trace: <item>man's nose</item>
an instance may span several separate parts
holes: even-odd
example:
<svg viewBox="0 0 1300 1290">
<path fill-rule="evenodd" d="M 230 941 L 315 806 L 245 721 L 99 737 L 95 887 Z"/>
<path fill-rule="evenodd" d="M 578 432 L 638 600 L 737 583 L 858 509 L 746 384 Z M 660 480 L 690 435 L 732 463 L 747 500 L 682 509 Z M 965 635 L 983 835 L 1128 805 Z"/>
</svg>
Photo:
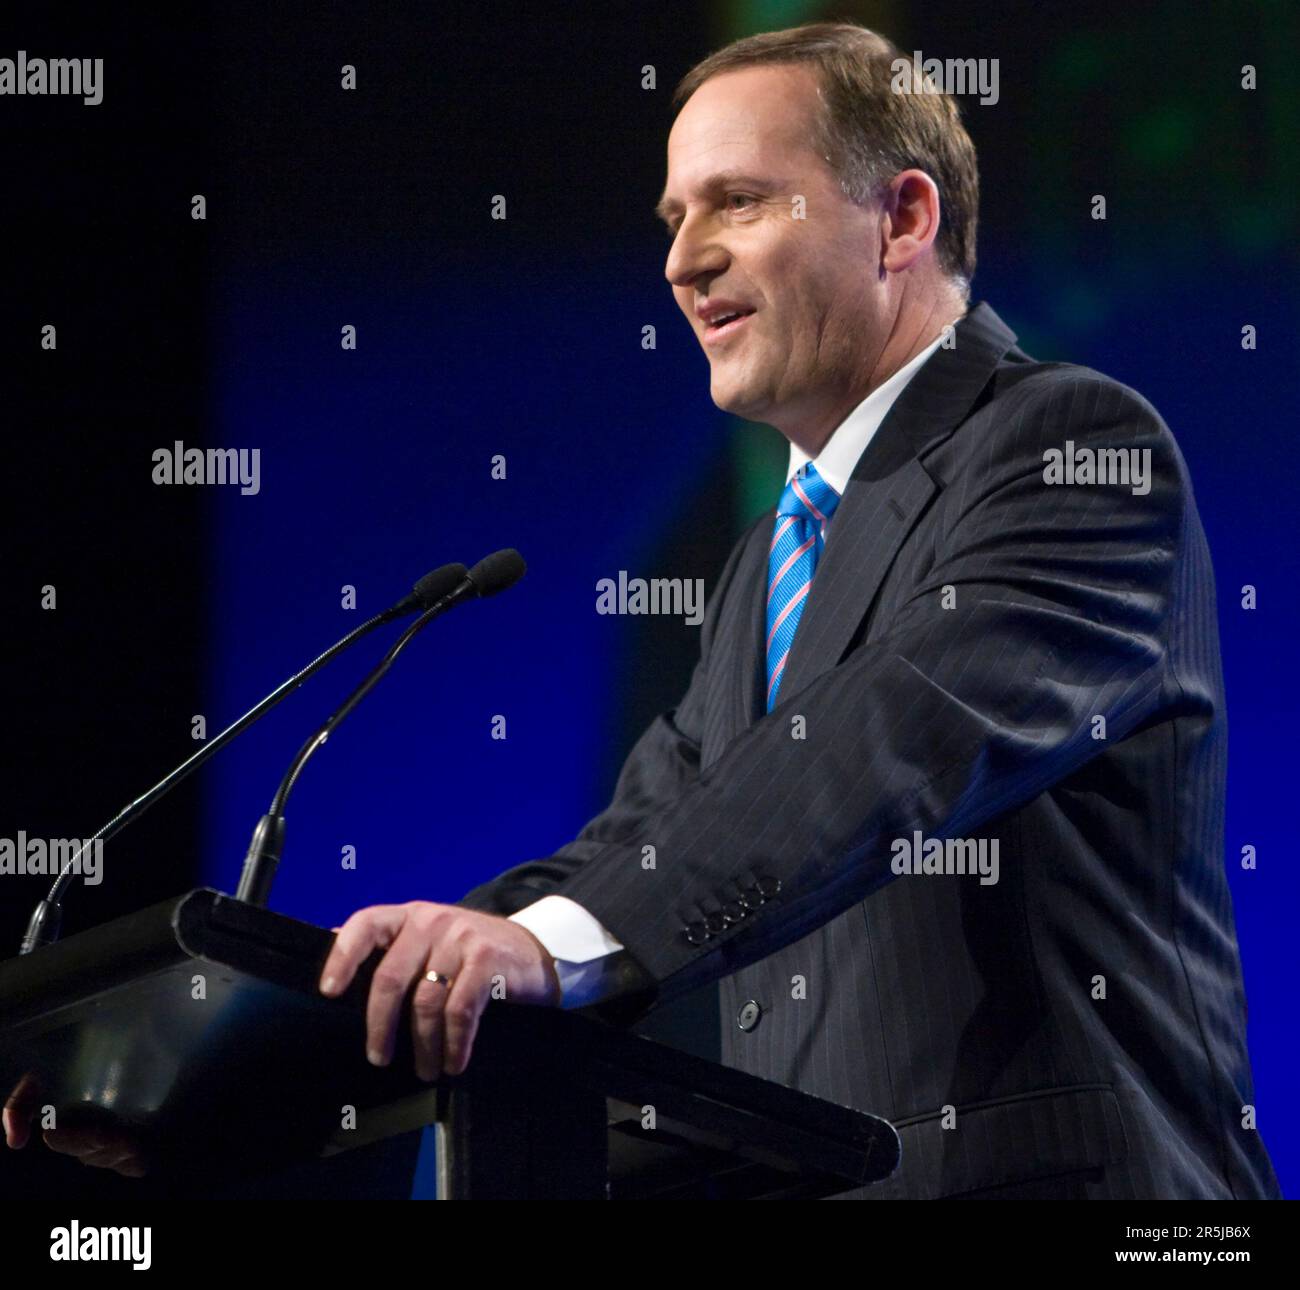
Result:
<svg viewBox="0 0 1300 1290">
<path fill-rule="evenodd" d="M 729 257 L 725 249 L 712 234 L 707 226 L 688 218 L 678 229 L 670 248 L 665 267 L 665 277 L 673 287 L 690 287 L 702 276 L 715 276 L 725 270 L 729 263 Z"/>
</svg>

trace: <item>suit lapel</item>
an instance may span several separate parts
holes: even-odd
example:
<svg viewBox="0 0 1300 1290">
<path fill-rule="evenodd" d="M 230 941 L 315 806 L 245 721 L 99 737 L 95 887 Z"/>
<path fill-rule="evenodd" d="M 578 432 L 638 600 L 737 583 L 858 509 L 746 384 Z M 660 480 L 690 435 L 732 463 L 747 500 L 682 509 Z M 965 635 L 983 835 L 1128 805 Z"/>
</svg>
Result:
<svg viewBox="0 0 1300 1290">
<path fill-rule="evenodd" d="M 775 512 L 775 506 L 752 529 L 732 582 L 733 592 L 724 602 L 717 634 L 719 644 L 726 642 L 719 655 L 726 661 L 720 673 L 720 684 L 725 686 L 725 723 L 722 742 L 724 746 L 751 725 L 759 714 L 756 705 L 762 667 L 763 623 L 763 599 L 767 570 L 767 558 Z"/>
<path fill-rule="evenodd" d="M 891 563 L 938 487 L 919 458 L 935 444 L 952 433 L 973 404 L 1000 360 L 1016 338 L 988 305 L 981 302 L 957 324 L 955 348 L 937 350 L 910 381 L 885 418 L 857 465 L 831 522 L 827 543 L 796 633 L 778 697 L 786 699 L 840 661 L 877 594 Z M 738 730 L 746 727 L 765 713 L 765 605 L 770 524 L 759 526 L 737 572 L 737 588 L 749 587 L 749 631 L 738 630 L 737 703 Z"/>
</svg>

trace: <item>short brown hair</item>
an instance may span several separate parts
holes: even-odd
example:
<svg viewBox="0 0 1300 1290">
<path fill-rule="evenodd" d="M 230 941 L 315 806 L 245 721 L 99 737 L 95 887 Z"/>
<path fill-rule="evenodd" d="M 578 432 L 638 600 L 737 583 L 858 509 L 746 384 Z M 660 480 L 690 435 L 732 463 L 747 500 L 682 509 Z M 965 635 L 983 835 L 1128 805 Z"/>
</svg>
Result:
<svg viewBox="0 0 1300 1290">
<path fill-rule="evenodd" d="M 724 72 L 765 64 L 810 64 L 819 75 L 823 115 L 820 138 L 814 142 L 838 176 L 847 198 L 864 205 L 879 198 L 885 185 L 904 169 L 917 168 L 929 175 L 939 190 L 942 215 L 935 246 L 939 265 L 967 291 L 975 270 L 978 203 L 978 173 L 975 149 L 962 123 L 956 99 L 943 92 L 896 92 L 890 87 L 901 79 L 893 64 L 904 61 L 910 71 L 901 74 L 904 88 L 912 88 L 911 61 L 892 42 L 872 31 L 852 23 L 813 23 L 789 29 L 759 34 L 733 42 L 696 64 L 679 83 L 672 99 L 680 107 L 707 79 Z"/>
</svg>

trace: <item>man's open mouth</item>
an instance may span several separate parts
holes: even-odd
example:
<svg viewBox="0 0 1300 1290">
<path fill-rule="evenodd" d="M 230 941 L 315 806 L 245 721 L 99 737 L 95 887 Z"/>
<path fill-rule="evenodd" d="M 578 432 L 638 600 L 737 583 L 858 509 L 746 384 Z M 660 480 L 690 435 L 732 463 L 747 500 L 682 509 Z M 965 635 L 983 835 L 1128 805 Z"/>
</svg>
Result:
<svg viewBox="0 0 1300 1290">
<path fill-rule="evenodd" d="M 707 322 L 704 331 L 704 337 L 706 341 L 721 339 L 734 333 L 742 328 L 745 322 L 755 311 L 751 310 L 735 310 L 721 313 Z"/>
</svg>

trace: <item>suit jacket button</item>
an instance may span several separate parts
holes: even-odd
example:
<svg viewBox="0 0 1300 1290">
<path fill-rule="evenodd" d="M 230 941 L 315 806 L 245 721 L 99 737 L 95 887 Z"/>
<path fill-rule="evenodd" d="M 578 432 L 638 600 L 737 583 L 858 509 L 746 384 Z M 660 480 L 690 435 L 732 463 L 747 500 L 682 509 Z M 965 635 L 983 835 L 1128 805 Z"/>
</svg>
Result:
<svg viewBox="0 0 1300 1290">
<path fill-rule="evenodd" d="M 766 900 L 773 898 L 781 889 L 781 883 L 779 879 L 768 877 L 763 877 L 758 880 L 758 887 L 763 899 Z"/>
<path fill-rule="evenodd" d="M 738 901 L 731 901 L 723 905 L 722 913 L 724 920 L 729 924 L 733 924 L 742 920 L 746 915 L 746 911 Z"/>
<path fill-rule="evenodd" d="M 719 934 L 726 928 L 726 920 L 721 912 L 713 912 L 706 916 L 705 924 L 708 931 L 712 934 Z"/>
<path fill-rule="evenodd" d="M 763 1011 L 757 1001 L 749 1000 L 740 1008 L 737 1018 L 737 1024 L 742 1031 L 747 1032 L 752 1031 L 758 1023 Z"/>
<path fill-rule="evenodd" d="M 693 945 L 700 945 L 710 939 L 710 933 L 703 922 L 693 922 L 684 929 L 687 941 Z"/>
</svg>

